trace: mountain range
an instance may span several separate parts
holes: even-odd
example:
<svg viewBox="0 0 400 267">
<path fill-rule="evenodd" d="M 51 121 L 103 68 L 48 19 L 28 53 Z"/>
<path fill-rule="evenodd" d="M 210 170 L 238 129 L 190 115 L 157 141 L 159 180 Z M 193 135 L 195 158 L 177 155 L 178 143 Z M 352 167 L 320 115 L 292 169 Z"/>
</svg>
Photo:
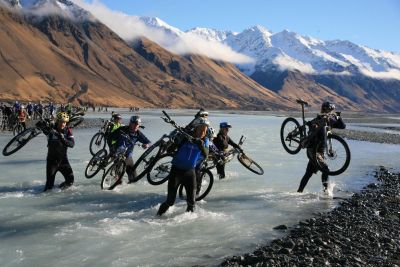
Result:
<svg viewBox="0 0 400 267">
<path fill-rule="evenodd" d="M 5 41 L 0 42 L 0 90 L 3 100 L 22 99 L 38 99 L 60 101 L 70 101 L 108 105 L 152 107 L 195 107 L 270 110 L 283 110 L 297 108 L 292 99 L 301 97 L 316 107 L 323 101 L 334 101 L 341 109 L 389 112 L 400 112 L 400 55 L 357 45 L 348 41 L 322 41 L 285 30 L 274 34 L 261 26 L 256 26 L 239 33 L 202 28 L 197 28 L 184 32 L 157 18 L 137 17 L 146 27 L 163 33 L 164 41 L 152 40 L 152 36 L 144 36 L 133 40 L 123 39 L 90 13 L 68 0 L 0 0 L 3 5 L 0 9 L 0 38 Z M 192 36 L 231 50 L 253 60 L 233 63 L 192 53 L 178 54 L 170 49 L 172 44 L 184 41 Z"/>
<path fill-rule="evenodd" d="M 4 6 L 5 0 L 0 0 L 4 5 L 0 9 L 0 40 L 0 91 L 2 100 L 38 100 L 62 102 L 70 101 L 85 104 L 124 106 L 184 108 L 195 108 L 202 107 L 224 109 L 260 109 L 279 110 L 293 106 L 291 102 L 258 84 L 232 64 L 195 55 L 180 56 L 171 53 L 145 38 L 140 38 L 128 43 L 91 15 L 68 0 L 12 0 L 12 7 Z"/>
</svg>

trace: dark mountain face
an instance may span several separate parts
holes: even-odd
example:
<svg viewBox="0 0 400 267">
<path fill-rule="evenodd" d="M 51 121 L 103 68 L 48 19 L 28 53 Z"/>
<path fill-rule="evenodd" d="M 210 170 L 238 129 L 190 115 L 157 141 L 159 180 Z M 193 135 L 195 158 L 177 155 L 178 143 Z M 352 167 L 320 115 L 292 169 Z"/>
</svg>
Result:
<svg viewBox="0 0 400 267">
<path fill-rule="evenodd" d="M 282 71 L 277 68 L 272 68 L 262 71 L 258 70 L 251 75 L 251 78 L 262 85 L 269 88 L 283 97 L 293 98 L 294 97 L 300 97 L 317 105 L 323 101 L 328 100 L 336 103 L 344 109 L 384 112 L 400 112 L 400 81 L 393 79 L 375 79 L 361 74 L 353 75 L 313 75 L 303 74 L 297 71 Z"/>
</svg>

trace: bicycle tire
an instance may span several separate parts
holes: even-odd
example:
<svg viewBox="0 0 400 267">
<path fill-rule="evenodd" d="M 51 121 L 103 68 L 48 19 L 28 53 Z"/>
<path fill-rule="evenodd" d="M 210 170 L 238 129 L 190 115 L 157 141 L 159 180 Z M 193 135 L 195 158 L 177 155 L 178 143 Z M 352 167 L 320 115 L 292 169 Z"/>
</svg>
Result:
<svg viewBox="0 0 400 267">
<path fill-rule="evenodd" d="M 101 189 L 113 190 L 117 185 L 121 184 L 121 181 L 123 176 L 125 172 L 126 164 L 124 161 L 118 161 L 113 164 L 110 167 L 107 171 L 103 174 L 101 182 Z"/>
<path fill-rule="evenodd" d="M 99 151 L 90 159 L 90 160 L 86 167 L 85 172 L 85 177 L 88 179 L 93 178 L 102 168 L 103 167 L 102 164 L 105 159 L 106 156 L 107 158 L 107 150 L 103 149 Z"/>
<path fill-rule="evenodd" d="M 201 180 L 201 186 L 198 186 L 196 192 L 196 196 L 195 201 L 199 201 L 203 199 L 208 195 L 212 188 L 214 180 L 214 177 L 212 173 L 209 169 L 202 169 L 200 172 L 200 177 L 198 178 L 196 177 L 197 182 L 198 184 Z M 185 199 L 183 192 L 184 187 L 182 183 L 181 185 L 180 183 L 178 191 L 180 199 Z M 205 174 L 208 178 L 209 179 L 205 179 Z"/>
<path fill-rule="evenodd" d="M 344 172 L 348 167 L 350 163 L 351 157 L 350 150 L 345 140 L 341 137 L 335 134 L 329 134 L 327 138 L 329 144 L 336 143 L 332 145 L 333 149 L 330 153 L 326 153 L 326 150 L 323 149 L 324 144 L 324 140 L 320 141 L 317 145 L 314 152 L 314 161 L 318 169 L 322 172 L 329 175 L 334 176 L 338 175 Z M 317 151 L 321 151 L 324 150 L 324 161 L 317 160 Z M 338 152 L 340 152 L 339 155 L 339 159 L 338 158 Z M 335 139 L 338 142 L 334 142 Z M 339 167 L 335 167 L 336 164 Z M 340 163 L 338 160 L 341 159 Z"/>
<path fill-rule="evenodd" d="M 81 124 L 84 120 L 84 117 L 82 116 L 78 116 L 76 117 L 72 117 L 67 124 L 68 127 L 74 128 Z"/>
<path fill-rule="evenodd" d="M 14 153 L 19 150 L 24 146 L 32 139 L 41 133 L 40 132 L 37 128 L 29 128 L 27 129 L 11 139 L 4 148 L 2 152 L 4 156 L 8 156 Z"/>
<path fill-rule="evenodd" d="M 148 148 L 138 159 L 135 163 L 132 170 L 136 171 L 137 175 L 136 175 L 135 179 L 130 181 L 131 183 L 136 182 L 144 177 L 156 158 L 159 154 L 161 148 L 160 146 L 160 142 L 156 142 L 156 143 Z"/>
<path fill-rule="evenodd" d="M 93 156 L 98 152 L 101 150 L 104 150 L 106 146 L 106 141 L 105 134 L 102 132 L 97 132 L 92 138 L 89 145 L 89 150 L 92 156 Z"/>
<path fill-rule="evenodd" d="M 15 136 L 19 134 L 24 130 L 22 125 L 20 124 L 18 124 L 14 126 L 13 131 L 13 135 Z"/>
<path fill-rule="evenodd" d="M 147 178 L 148 182 L 152 185 L 160 185 L 167 181 L 172 165 L 172 159 L 174 154 L 163 154 L 165 155 L 157 156 L 157 157 L 150 167 L 147 172 Z"/>
<path fill-rule="evenodd" d="M 303 135 L 300 124 L 295 118 L 289 117 L 284 120 L 281 126 L 280 133 L 281 142 L 285 150 L 290 154 L 297 154 L 301 149 L 300 140 L 302 139 Z M 292 143 L 295 143 L 295 146 L 292 145 Z M 289 125 L 293 123 L 295 125 Z M 295 126 L 294 128 L 292 127 Z"/>
<path fill-rule="evenodd" d="M 244 153 L 239 153 L 237 157 L 238 161 L 246 168 L 252 172 L 259 175 L 263 175 L 264 173 L 264 171 L 262 167 L 257 163 L 249 157 Z"/>
</svg>

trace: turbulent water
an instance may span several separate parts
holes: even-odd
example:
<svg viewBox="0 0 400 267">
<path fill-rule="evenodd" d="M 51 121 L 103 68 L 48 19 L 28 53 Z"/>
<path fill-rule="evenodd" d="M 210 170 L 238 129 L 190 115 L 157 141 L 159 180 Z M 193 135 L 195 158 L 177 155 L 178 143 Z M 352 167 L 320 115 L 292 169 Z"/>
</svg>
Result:
<svg viewBox="0 0 400 267">
<path fill-rule="evenodd" d="M 279 131 L 283 117 L 239 115 L 219 113 L 211 117 L 211 123 L 217 127 L 220 121 L 228 121 L 233 124 L 230 135 L 237 141 L 243 133 L 247 138 L 243 146 L 244 150 L 264 168 L 265 173 L 262 177 L 251 173 L 236 160 L 227 165 L 227 178 L 223 180 L 216 179 L 212 190 L 205 200 L 198 203 L 196 213 L 185 213 L 186 203 L 180 199 L 161 219 L 155 215 L 159 205 L 166 197 L 166 185 L 152 186 L 144 179 L 135 184 L 124 184 L 113 191 L 101 191 L 100 186 L 100 174 L 89 180 L 84 177 L 84 169 L 90 157 L 88 146 L 90 138 L 98 129 L 74 130 L 76 146 L 68 152 L 75 176 L 75 186 L 65 191 L 56 189 L 49 193 L 41 193 L 45 180 L 46 139 L 41 134 L 14 155 L 0 158 L 0 266 L 186 266 L 198 264 L 215 265 L 227 256 L 252 251 L 260 244 L 280 235 L 273 227 L 282 224 L 292 225 L 316 212 L 326 211 L 335 206 L 338 200 L 325 197 L 321 194 L 320 174 L 312 177 L 303 194 L 295 193 L 307 163 L 304 150 L 296 155 L 290 155 L 284 151 L 279 139 Z M 334 197 L 346 197 L 372 180 L 371 173 L 376 166 L 383 165 L 390 167 L 399 167 L 400 146 L 377 144 L 347 140 L 352 152 L 351 165 L 345 174 L 331 178 Z M 156 141 L 162 134 L 171 131 L 172 127 L 160 120 L 160 111 L 149 111 L 142 116 L 146 127 L 143 131 L 152 141 Z M 173 119 L 181 124 L 189 122 L 193 118 L 177 111 Z M 8 134 L 0 134 L 0 148 L 4 146 L 12 136 Z M 64 180 L 59 173 L 56 178 L 56 185 Z M 135 148 L 137 157 L 144 151 L 139 148 Z"/>
</svg>

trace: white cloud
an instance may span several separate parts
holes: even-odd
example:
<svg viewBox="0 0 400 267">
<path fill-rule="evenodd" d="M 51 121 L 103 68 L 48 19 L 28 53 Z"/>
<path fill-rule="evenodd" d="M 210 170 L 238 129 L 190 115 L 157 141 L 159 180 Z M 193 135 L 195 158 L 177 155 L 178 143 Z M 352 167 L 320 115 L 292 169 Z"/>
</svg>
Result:
<svg viewBox="0 0 400 267">
<path fill-rule="evenodd" d="M 236 52 L 228 46 L 215 41 L 208 41 L 192 34 L 181 32 L 174 35 L 167 34 L 164 30 L 150 27 L 144 23 L 136 16 L 131 16 L 121 12 L 112 10 L 97 0 L 87 3 L 82 0 L 71 0 L 75 3 L 93 14 L 98 19 L 125 40 L 130 41 L 140 37 L 145 37 L 173 53 L 182 55 L 187 54 L 197 54 L 209 57 L 217 60 L 221 60 L 238 64 L 246 63 L 247 64 L 256 62 L 255 60 L 248 56 Z"/>
<path fill-rule="evenodd" d="M 276 64 L 283 70 L 287 69 L 292 70 L 298 70 L 303 73 L 312 74 L 317 73 L 309 63 L 304 63 L 293 58 L 285 54 L 277 56 L 272 63 Z"/>
</svg>

